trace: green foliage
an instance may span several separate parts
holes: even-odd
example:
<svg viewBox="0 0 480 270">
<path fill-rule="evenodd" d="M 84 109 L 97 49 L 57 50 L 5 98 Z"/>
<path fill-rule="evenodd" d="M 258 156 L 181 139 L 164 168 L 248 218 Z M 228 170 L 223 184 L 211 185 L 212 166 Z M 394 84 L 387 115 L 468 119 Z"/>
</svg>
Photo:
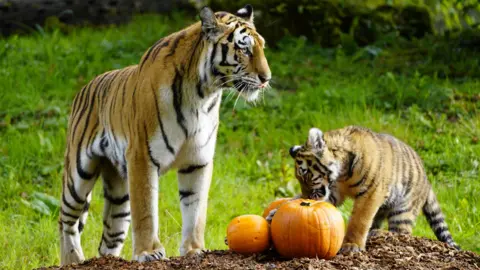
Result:
<svg viewBox="0 0 480 270">
<path fill-rule="evenodd" d="M 439 0 L 433 1 L 425 0 L 417 1 L 405 0 L 401 1 L 379 0 L 368 0 L 364 1 L 350 0 L 245 0 L 238 1 L 218 0 L 209 0 L 210 5 L 216 10 L 234 11 L 246 3 L 251 3 L 259 16 L 256 22 L 257 26 L 270 42 L 274 43 L 286 35 L 305 36 L 311 41 L 327 46 L 334 46 L 340 44 L 342 40 L 342 35 L 348 34 L 360 45 L 367 45 L 387 34 L 392 33 L 409 39 L 422 37 L 430 33 L 442 35 L 448 32 L 478 28 L 480 20 L 480 3 L 474 0 L 463 1 L 451 0 Z"/>
<path fill-rule="evenodd" d="M 58 211 L 60 210 L 60 204 L 59 200 L 47 194 L 38 192 L 34 192 L 31 196 L 31 200 L 29 201 L 22 198 L 21 201 L 24 205 L 28 207 L 41 214 L 49 216 L 52 215 L 58 215 Z"/>
<path fill-rule="evenodd" d="M 266 51 L 273 74 L 273 89 L 265 92 L 258 105 L 248 104 L 227 91 L 223 99 L 213 181 L 210 193 L 206 238 L 208 249 L 225 249 L 224 240 L 226 226 L 233 217 L 248 213 L 260 214 L 265 206 L 277 196 L 290 196 L 300 191 L 293 174 L 293 163 L 288 154 L 289 147 L 304 142 L 309 128 L 315 126 L 327 130 L 353 124 L 365 126 L 380 132 L 388 132 L 412 145 L 422 157 L 454 238 L 464 249 L 480 252 L 479 214 L 480 196 L 480 130 L 480 97 L 478 77 L 478 53 L 469 49 L 454 55 L 456 48 L 435 39 L 404 41 L 393 35 L 361 49 L 347 36 L 343 37 L 342 46 L 334 49 L 323 49 L 311 45 L 303 38 L 284 39 L 278 43 L 278 49 Z M 184 17 L 173 15 L 172 19 L 154 16 L 136 17 L 132 24 L 117 28 L 75 29 L 67 35 L 55 30 L 24 37 L 13 36 L 0 42 L 0 183 L 0 269 L 26 269 L 59 263 L 57 223 L 58 203 L 60 196 L 67 117 L 74 94 L 95 75 L 111 69 L 137 63 L 145 50 L 161 37 L 186 25 Z M 168 256 L 177 255 L 181 234 L 181 219 L 178 203 L 178 189 L 174 173 L 169 173 L 160 179 L 160 238 L 166 247 Z M 102 188 L 99 182 L 94 190 L 90 214 L 82 238 L 82 243 L 87 257 L 95 256 L 102 230 Z M 413 234 L 435 238 L 423 217 L 419 220 Z M 131 237 L 128 237 L 122 257 L 131 259 Z M 346 218 L 352 205 L 349 201 L 341 210 Z"/>
</svg>

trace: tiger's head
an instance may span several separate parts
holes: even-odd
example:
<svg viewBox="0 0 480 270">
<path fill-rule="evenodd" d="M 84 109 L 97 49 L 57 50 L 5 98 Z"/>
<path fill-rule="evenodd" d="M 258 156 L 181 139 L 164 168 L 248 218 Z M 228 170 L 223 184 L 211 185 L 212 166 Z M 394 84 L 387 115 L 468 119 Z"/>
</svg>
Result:
<svg viewBox="0 0 480 270">
<path fill-rule="evenodd" d="M 350 149 L 348 139 L 340 134 L 334 134 L 328 137 L 328 144 L 325 142 L 323 132 L 317 128 L 310 128 L 308 138 L 305 144 L 291 147 L 289 151 L 291 156 L 295 161 L 295 174 L 301 186 L 302 193 L 303 197 L 316 200 L 328 200 L 330 193 L 330 187 L 337 181 L 343 180 L 351 174 L 353 169 L 354 156 L 348 149 Z"/>
<path fill-rule="evenodd" d="M 251 5 L 247 5 L 238 11 L 235 15 L 225 12 L 221 12 L 213 13 L 210 8 L 204 7 L 200 12 L 202 31 L 208 43 L 208 50 L 205 62 L 200 67 L 201 71 L 215 87 L 224 88 L 233 88 L 249 102 L 258 98 L 260 90 L 265 89 L 269 86 L 269 82 L 271 78 L 271 72 L 266 58 L 264 52 L 265 41 L 261 35 L 257 33 L 253 21 L 253 9 Z"/>
</svg>

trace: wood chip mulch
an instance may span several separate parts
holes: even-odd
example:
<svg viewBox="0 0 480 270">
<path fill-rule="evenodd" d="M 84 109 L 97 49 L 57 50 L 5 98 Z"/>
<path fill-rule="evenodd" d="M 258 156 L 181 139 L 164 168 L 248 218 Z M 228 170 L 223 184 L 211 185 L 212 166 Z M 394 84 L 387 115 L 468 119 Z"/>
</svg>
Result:
<svg viewBox="0 0 480 270">
<path fill-rule="evenodd" d="M 79 265 L 70 265 L 62 267 L 55 266 L 41 269 L 102 269 L 111 270 L 116 269 L 120 270 L 133 269 L 143 270 L 172 269 L 328 269 L 393 269 L 397 270 L 406 269 L 432 269 L 436 270 L 445 269 L 453 270 L 458 269 L 480 269 L 480 255 L 469 251 L 459 251 L 449 247 L 438 241 L 406 235 L 399 235 L 386 232 L 382 232 L 370 238 L 367 244 L 367 251 L 348 255 L 338 255 L 330 260 L 302 258 L 288 260 L 281 258 L 273 252 L 249 256 L 245 256 L 226 251 L 209 251 L 200 257 L 173 257 L 169 260 L 144 263 L 132 262 L 111 256 L 91 259 Z"/>
</svg>

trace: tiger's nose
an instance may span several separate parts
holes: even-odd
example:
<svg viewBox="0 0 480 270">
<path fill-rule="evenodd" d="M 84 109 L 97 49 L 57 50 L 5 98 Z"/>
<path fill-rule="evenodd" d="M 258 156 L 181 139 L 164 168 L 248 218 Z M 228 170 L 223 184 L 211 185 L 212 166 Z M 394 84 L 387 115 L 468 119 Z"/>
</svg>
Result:
<svg viewBox="0 0 480 270">
<path fill-rule="evenodd" d="M 258 77 L 262 84 L 268 82 L 271 78 L 270 76 L 260 75 L 258 75 Z"/>
</svg>

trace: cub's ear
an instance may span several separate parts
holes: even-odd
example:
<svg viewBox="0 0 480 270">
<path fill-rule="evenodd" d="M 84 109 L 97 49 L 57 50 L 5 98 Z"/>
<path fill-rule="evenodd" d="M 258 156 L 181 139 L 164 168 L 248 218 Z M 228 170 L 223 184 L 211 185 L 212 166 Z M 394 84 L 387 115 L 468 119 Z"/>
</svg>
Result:
<svg viewBox="0 0 480 270">
<path fill-rule="evenodd" d="M 295 158 L 297 154 L 301 148 L 301 146 L 297 146 L 299 145 L 295 146 L 294 146 L 289 149 L 289 153 L 292 158 Z"/>
<path fill-rule="evenodd" d="M 203 33 L 204 33 L 209 40 L 215 41 L 219 37 L 222 32 L 222 28 L 219 24 L 213 11 L 208 7 L 203 7 L 200 11 L 199 15 L 201 20 L 202 28 Z"/>
<path fill-rule="evenodd" d="M 320 129 L 316 128 L 311 128 L 309 131 L 308 139 L 307 141 L 307 145 L 311 148 L 317 150 L 323 150 L 325 146 L 325 142 L 323 138 L 323 133 Z"/>
<path fill-rule="evenodd" d="M 242 8 L 237 11 L 236 16 L 237 16 L 251 22 L 253 22 L 253 7 L 249 4 L 246 5 L 246 6 Z"/>
</svg>

